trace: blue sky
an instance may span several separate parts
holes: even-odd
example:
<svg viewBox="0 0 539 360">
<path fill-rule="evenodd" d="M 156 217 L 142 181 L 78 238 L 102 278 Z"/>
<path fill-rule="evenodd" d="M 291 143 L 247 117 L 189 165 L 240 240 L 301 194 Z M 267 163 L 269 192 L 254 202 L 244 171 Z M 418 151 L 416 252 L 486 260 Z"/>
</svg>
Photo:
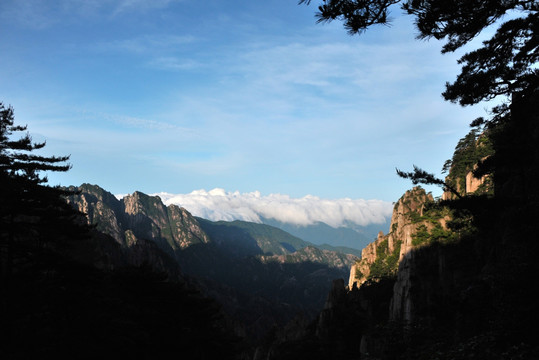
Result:
<svg viewBox="0 0 539 360">
<path fill-rule="evenodd" d="M 321 25 L 314 19 L 315 6 L 298 6 L 295 0 L 256 1 L 162 0 L 3 0 L 0 4 L 0 70 L 0 101 L 15 107 L 16 121 L 27 125 L 36 140 L 47 140 L 46 154 L 71 154 L 72 170 L 65 174 L 49 174 L 51 184 L 76 185 L 86 182 L 97 184 L 114 193 L 147 192 L 189 193 L 194 190 L 219 188 L 243 193 L 284 194 L 295 199 L 310 195 L 324 199 L 376 199 L 395 202 L 412 184 L 396 176 L 394 168 L 411 169 L 413 163 L 438 174 L 445 160 L 450 158 L 457 141 L 467 133 L 469 121 L 486 113 L 483 106 L 464 108 L 442 101 L 443 84 L 456 78 L 459 67 L 455 60 L 463 53 L 440 55 L 441 42 L 416 40 L 412 20 L 394 9 L 392 27 L 378 26 L 359 36 L 350 37 L 338 22 Z"/>
</svg>

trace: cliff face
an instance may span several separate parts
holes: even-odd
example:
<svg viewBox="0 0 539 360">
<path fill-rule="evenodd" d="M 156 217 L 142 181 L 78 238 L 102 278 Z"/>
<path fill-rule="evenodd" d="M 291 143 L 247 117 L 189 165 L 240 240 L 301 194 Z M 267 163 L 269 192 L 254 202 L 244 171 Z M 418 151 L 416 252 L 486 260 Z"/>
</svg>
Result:
<svg viewBox="0 0 539 360">
<path fill-rule="evenodd" d="M 451 345 L 486 330 L 487 319 L 493 308 L 491 298 L 492 288 L 482 270 L 485 265 L 483 249 L 475 242 L 463 242 L 448 227 L 452 212 L 442 207 L 420 187 L 415 187 L 404 194 L 395 205 L 389 234 L 379 233 L 377 239 L 362 251 L 362 259 L 352 266 L 347 290 L 343 281 L 335 281 L 324 308 L 306 334 L 302 338 L 287 343 L 279 338 L 270 352 L 269 359 L 285 358 L 283 354 L 299 355 L 310 350 L 311 358 L 323 358 L 350 359 L 354 358 L 381 359 L 421 358 L 461 359 L 450 352 L 447 357 L 439 357 L 441 344 Z M 462 346 L 478 346 L 482 350 L 491 346 L 477 343 L 491 341 L 485 335 Z M 427 344 L 434 349 L 414 348 L 415 344 Z M 413 351 L 421 355 L 415 357 Z"/>
<path fill-rule="evenodd" d="M 92 239 L 77 247 L 85 251 L 78 250 L 74 255 L 79 261 L 92 264 L 98 268 L 111 270 L 118 267 L 133 265 L 138 266 L 149 263 L 154 270 L 166 273 L 173 279 L 182 281 L 178 263 L 168 255 L 168 249 L 160 248 L 151 238 L 141 237 L 139 232 L 127 226 L 128 219 L 123 202 L 119 200 L 111 194 L 99 187 L 94 185 L 85 184 L 77 188 L 71 187 L 70 191 L 77 191 L 77 194 L 69 196 L 66 200 L 80 211 L 86 214 L 88 223 L 95 226 Z"/>
<path fill-rule="evenodd" d="M 464 197 L 458 205 L 454 205 L 453 210 L 444 207 L 418 187 L 406 192 L 395 205 L 389 235 L 379 234 L 378 239 L 363 250 L 361 260 L 352 267 L 348 288 L 352 290 L 371 280 L 367 285 L 376 287 L 376 282 L 384 278 L 394 278 L 391 297 L 387 307 L 387 322 L 412 326 L 415 336 L 430 336 L 429 331 L 458 339 L 465 338 L 473 333 L 485 331 L 486 319 L 493 308 L 491 297 L 495 284 L 486 279 L 492 278 L 491 270 L 486 270 L 492 262 L 490 251 L 486 245 L 489 240 L 474 233 L 476 224 L 493 221 L 482 217 L 484 212 L 483 206 L 489 197 L 474 195 L 491 195 L 493 190 L 492 179 L 487 176 L 476 178 L 474 173 L 478 168 L 477 162 L 487 161 L 492 150 L 487 137 L 472 132 L 459 143 L 452 160 L 445 164 L 450 171 L 445 181 Z M 367 330 L 362 336 L 361 346 L 364 353 L 377 353 L 382 357 L 386 357 L 380 350 L 381 341 L 373 338 L 372 330 Z M 460 234 L 448 229 L 448 223 L 453 220 L 453 211 L 460 211 L 457 225 L 464 229 Z M 446 192 L 442 199 L 455 199 L 457 195 Z M 370 317 L 367 322 L 377 322 L 384 317 Z M 401 341 L 407 342 L 409 335 L 402 335 Z M 470 216 L 473 212 L 475 220 Z M 385 344 L 389 348 L 396 348 Z"/>
<path fill-rule="evenodd" d="M 452 187 L 461 196 L 472 194 L 492 194 L 494 190 L 493 180 L 491 176 L 486 174 L 476 177 L 473 173 L 478 171 L 478 165 L 486 161 L 494 154 L 491 136 L 487 133 L 478 134 L 478 131 L 474 129 L 458 142 L 451 160 L 447 161 L 444 166 L 444 170 L 449 172 L 444 182 Z M 442 197 L 443 200 L 450 200 L 458 198 L 453 192 L 445 191 Z"/>
<path fill-rule="evenodd" d="M 421 187 L 415 187 L 404 194 L 395 204 L 392 216 L 389 234 L 385 235 L 380 231 L 376 240 L 363 249 L 361 259 L 352 266 L 349 279 L 348 288 L 359 287 L 367 280 L 396 274 L 399 264 L 411 250 L 433 241 L 444 241 L 451 236 L 447 228 L 447 221 L 451 218 L 446 210 L 434 207 L 435 203 L 431 193 L 427 194 Z"/>
<path fill-rule="evenodd" d="M 138 192 L 126 196 L 120 200 L 97 186 L 84 184 L 75 189 L 80 193 L 68 198 L 68 202 L 72 204 L 82 212 L 87 214 L 88 222 L 97 226 L 97 230 L 114 238 L 118 244 L 127 248 L 150 241 L 154 243 L 164 252 L 174 258 L 175 250 L 184 249 L 192 245 L 209 242 L 209 238 L 200 227 L 196 219 L 186 210 L 173 205 L 168 207 L 164 206 L 159 197 L 154 197 Z"/>
<path fill-rule="evenodd" d="M 446 179 L 446 182 L 452 182 L 456 184 L 455 190 L 462 196 L 472 194 L 479 194 L 488 193 L 493 191 L 493 186 L 491 177 L 488 175 L 484 175 L 478 178 L 474 175 L 474 171 L 478 168 L 476 164 L 472 169 L 465 173 L 465 174 L 461 181 L 454 181 L 449 175 Z M 457 198 L 457 196 L 449 191 L 445 191 L 442 195 L 442 200 L 453 200 Z"/>
</svg>

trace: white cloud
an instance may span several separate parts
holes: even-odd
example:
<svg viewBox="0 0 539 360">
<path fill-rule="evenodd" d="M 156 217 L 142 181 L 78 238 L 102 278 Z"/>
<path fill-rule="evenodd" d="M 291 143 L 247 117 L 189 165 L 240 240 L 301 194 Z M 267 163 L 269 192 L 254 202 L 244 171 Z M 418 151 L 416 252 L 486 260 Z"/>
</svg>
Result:
<svg viewBox="0 0 539 360">
<path fill-rule="evenodd" d="M 166 205 L 174 204 L 184 207 L 194 215 L 214 221 L 223 220 L 227 221 L 240 220 L 255 222 L 261 222 L 261 218 L 271 218 L 282 222 L 300 225 L 308 225 L 317 222 L 323 222 L 334 227 L 344 226 L 348 221 L 363 226 L 371 224 L 379 224 L 385 222 L 392 214 L 392 204 L 386 201 L 342 198 L 343 199 L 323 199 L 310 195 L 300 198 L 293 198 L 287 195 L 279 194 L 272 194 L 264 196 L 258 191 L 246 193 L 234 192 L 228 192 L 223 189 L 217 188 L 209 191 L 203 190 L 197 190 L 187 194 L 158 193 L 152 195 L 158 195 Z"/>
</svg>

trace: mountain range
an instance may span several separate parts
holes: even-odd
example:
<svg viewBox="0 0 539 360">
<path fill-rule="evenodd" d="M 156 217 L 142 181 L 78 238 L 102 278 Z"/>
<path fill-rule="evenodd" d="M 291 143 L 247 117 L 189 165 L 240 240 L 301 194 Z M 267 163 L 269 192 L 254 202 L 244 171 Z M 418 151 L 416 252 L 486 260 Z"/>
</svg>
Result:
<svg viewBox="0 0 539 360">
<path fill-rule="evenodd" d="M 315 196 L 308 195 L 301 198 L 293 198 L 287 195 L 277 194 L 262 195 L 258 192 L 247 193 L 233 192 L 228 192 L 223 189 L 216 188 L 210 191 L 202 190 L 197 190 L 187 194 L 174 194 L 163 192 L 152 194 L 161 198 L 165 205 L 173 204 L 185 208 L 195 216 L 214 221 L 229 221 L 238 220 L 264 224 L 274 226 L 302 239 L 318 245 L 326 244 L 336 247 L 340 246 L 360 250 L 375 238 L 379 231 L 388 231 L 392 206 L 389 202 L 378 200 L 348 199 L 321 199 Z M 116 195 L 120 198 L 124 195 Z"/>
<path fill-rule="evenodd" d="M 333 279 L 347 277 L 350 267 L 357 260 L 356 256 L 319 247 L 273 226 L 239 221 L 228 222 L 222 221 L 215 222 L 193 216 L 186 210 L 175 205 L 165 206 L 159 197 L 136 192 L 120 199 L 96 185 L 85 184 L 69 189 L 77 193 L 68 198 L 68 202 L 87 215 L 87 220 L 101 235 L 101 242 L 94 243 L 93 258 L 85 261 L 99 264 L 104 268 L 113 268 L 126 263 L 135 265 L 148 264 L 157 270 L 168 273 L 170 277 L 186 277 L 207 295 L 217 300 L 235 324 L 237 333 L 257 338 L 263 336 L 274 324 L 284 324 L 299 313 L 308 318 L 312 317 L 324 304 Z"/>
<path fill-rule="evenodd" d="M 387 231 L 389 228 L 389 220 L 380 224 L 373 224 L 362 226 L 349 222 L 345 224 L 347 226 L 334 227 L 319 221 L 309 225 L 300 225 L 289 223 L 267 218 L 261 218 L 263 223 L 269 225 L 279 228 L 295 236 L 313 243 L 320 247 L 354 254 L 360 256 L 362 249 L 375 239 L 379 231 Z"/>
</svg>

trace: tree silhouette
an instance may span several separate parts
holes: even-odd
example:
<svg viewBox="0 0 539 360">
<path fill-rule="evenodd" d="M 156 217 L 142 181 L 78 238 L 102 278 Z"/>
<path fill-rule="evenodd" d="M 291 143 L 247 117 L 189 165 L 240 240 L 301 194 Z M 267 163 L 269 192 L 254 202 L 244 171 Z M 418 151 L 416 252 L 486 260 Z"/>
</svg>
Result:
<svg viewBox="0 0 539 360">
<path fill-rule="evenodd" d="M 33 141 L 25 126 L 16 125 L 14 121 L 14 112 L 12 107 L 7 107 L 0 103 L 0 276 L 1 310 L 2 330 L 3 334 L 9 334 L 12 303 L 12 279 L 20 270 L 34 267 L 48 256 L 47 254 L 59 250 L 71 240 L 86 236 L 88 227 L 80 219 L 81 214 L 65 202 L 64 196 L 70 193 L 58 187 L 47 186 L 47 177 L 41 174 L 46 171 L 67 171 L 71 167 L 66 162 L 70 156 L 42 156 L 34 153 L 45 146 L 45 142 L 37 143 Z M 6 340 L 10 336 L 2 336 L 2 340 Z"/>
</svg>

